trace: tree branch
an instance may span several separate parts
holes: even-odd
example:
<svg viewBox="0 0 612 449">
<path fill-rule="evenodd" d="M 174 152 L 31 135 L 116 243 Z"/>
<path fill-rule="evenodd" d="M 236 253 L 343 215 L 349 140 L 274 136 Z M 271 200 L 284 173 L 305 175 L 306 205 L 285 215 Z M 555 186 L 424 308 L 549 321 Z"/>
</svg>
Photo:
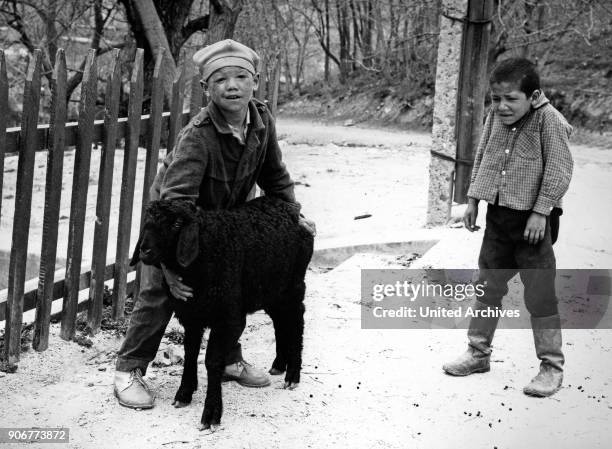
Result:
<svg viewBox="0 0 612 449">
<path fill-rule="evenodd" d="M 187 41 L 191 35 L 193 35 L 195 32 L 208 30 L 209 24 L 209 20 L 210 16 L 208 14 L 200 17 L 190 21 L 182 27 L 181 34 L 183 43 Z"/>
</svg>

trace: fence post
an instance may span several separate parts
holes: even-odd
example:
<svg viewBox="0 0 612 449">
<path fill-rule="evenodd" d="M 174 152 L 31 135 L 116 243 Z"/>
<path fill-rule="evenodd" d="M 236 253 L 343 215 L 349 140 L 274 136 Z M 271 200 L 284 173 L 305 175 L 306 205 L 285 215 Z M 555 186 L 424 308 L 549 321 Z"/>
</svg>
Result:
<svg viewBox="0 0 612 449">
<path fill-rule="evenodd" d="M 204 92 L 200 83 L 200 78 L 199 74 L 196 69 L 196 73 L 192 76 L 191 81 L 191 86 L 190 109 L 190 118 L 192 118 L 199 113 L 205 102 L 204 99 Z"/>
<path fill-rule="evenodd" d="M 448 187 L 452 185 L 455 170 L 457 94 L 461 56 L 461 47 L 468 0 L 442 0 L 442 13 L 440 17 L 440 31 L 438 43 L 436 78 L 433 117 L 431 156 L 429 167 L 428 205 L 426 221 L 428 225 L 443 225 L 450 217 L 452 202 L 452 197 Z"/>
<path fill-rule="evenodd" d="M 179 132 L 182 127 L 183 106 L 184 100 L 184 86 L 185 64 L 181 64 L 180 70 L 178 69 L 173 82 L 172 89 L 171 103 L 170 107 L 169 128 L 167 143 L 167 154 L 173 150 Z"/>
<path fill-rule="evenodd" d="M 79 108 L 78 131 L 77 144 L 75 150 L 70 219 L 69 226 L 67 261 L 62 321 L 60 336 L 67 341 L 73 338 L 75 331 L 79 289 L 79 282 L 81 267 L 84 227 L 93 136 L 93 129 L 95 114 L 95 103 L 97 95 L 97 66 L 95 54 L 96 50 L 92 49 L 88 52 L 81 88 L 81 95 Z"/>
<path fill-rule="evenodd" d="M 28 64 L 27 75 L 24 90 L 22 125 L 22 138 L 19 144 L 19 153 L 15 199 L 15 211 L 13 225 L 11 252 L 9 267 L 9 276 L 5 335 L 4 339 L 4 359 L 9 365 L 18 362 L 20 355 L 22 319 L 23 315 L 23 300 L 31 208 L 35 153 L 38 146 L 37 125 L 40 100 L 41 76 L 41 63 L 42 53 L 40 49 L 36 49 Z"/>
<path fill-rule="evenodd" d="M 172 84 L 172 100 L 170 104 L 170 121 L 168 125 L 168 141 L 166 151 L 166 153 L 170 153 L 174 147 L 179 132 L 183 126 L 183 103 L 185 100 L 185 64 L 181 64 L 181 66 L 177 71 Z"/>
<path fill-rule="evenodd" d="M 57 247 L 59 214 L 62 185 L 62 179 L 65 139 L 65 127 L 67 111 L 66 97 L 67 87 L 67 79 L 65 54 L 63 49 L 57 49 L 54 71 L 50 85 L 51 91 L 51 115 L 49 129 L 49 141 L 45 193 L 45 202 L 39 279 L 36 302 L 36 316 L 33 343 L 33 348 L 40 352 L 48 348 L 50 316 L 53 298 L 53 292 Z"/>
<path fill-rule="evenodd" d="M 152 79 L 152 92 L 150 112 L 147 133 L 147 151 L 146 155 L 141 208 L 140 224 L 139 229 L 142 230 L 145 221 L 146 209 L 150 199 L 149 190 L 156 175 L 159 157 L 161 134 L 164 92 L 163 87 L 163 75 L 161 71 L 164 63 L 164 48 L 160 47 L 156 58 L 156 62 Z M 134 299 L 137 298 L 140 287 L 140 269 L 141 265 L 139 263 L 136 273 L 136 282 L 134 283 L 133 294 Z"/>
<path fill-rule="evenodd" d="M 468 19 L 464 37 L 461 61 L 458 98 L 457 127 L 457 158 L 454 194 L 454 200 L 458 203 L 466 203 L 467 195 L 475 153 L 483 126 L 484 106 L 484 99 L 487 87 L 487 62 L 493 4 L 492 0 L 476 1 L 470 0 L 468 4 Z"/>
<path fill-rule="evenodd" d="M 143 66 L 144 50 L 139 48 L 137 51 L 131 78 L 128 117 L 128 130 L 125 142 L 119 216 L 119 223 L 115 263 L 113 299 L 113 318 L 116 319 L 123 316 L 123 311 L 127 294 L 127 280 L 129 249 L 132 219 L 134 194 L 135 176 L 139 144 L 143 94 Z"/>
<path fill-rule="evenodd" d="M 7 74 L 7 70 L 4 51 L 0 49 L 0 110 L 5 112 L 5 113 L 0 114 L 0 215 L 1 217 L 2 205 L 2 201 L 4 166 L 4 161 L 6 150 L 6 128 L 8 115 L 6 112 L 9 111 L 8 96 L 8 90 L 9 90 Z"/>
<path fill-rule="evenodd" d="M 88 309 L 88 326 L 90 331 L 93 335 L 99 330 L 102 317 L 105 273 L 110 216 L 110 208 L 117 136 L 117 126 L 118 120 L 121 79 L 119 54 L 119 50 L 115 49 L 112 56 L 111 69 L 106 81 L 104 139 L 100 160 L 96 210 L 96 220 L 95 224 Z"/>
</svg>

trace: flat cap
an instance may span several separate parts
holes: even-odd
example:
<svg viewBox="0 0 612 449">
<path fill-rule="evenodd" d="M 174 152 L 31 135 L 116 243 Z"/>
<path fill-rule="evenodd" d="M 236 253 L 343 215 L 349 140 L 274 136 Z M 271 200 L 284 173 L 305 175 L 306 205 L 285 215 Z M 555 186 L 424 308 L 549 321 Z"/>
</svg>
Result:
<svg viewBox="0 0 612 449">
<path fill-rule="evenodd" d="M 226 40 L 220 41 L 207 46 L 197 51 L 193 56 L 193 60 L 200 68 L 202 75 L 202 79 L 206 81 L 215 71 L 221 68 L 229 66 L 235 66 L 243 68 L 254 74 L 258 71 L 259 57 L 256 52 L 247 46 L 231 39 Z"/>
</svg>

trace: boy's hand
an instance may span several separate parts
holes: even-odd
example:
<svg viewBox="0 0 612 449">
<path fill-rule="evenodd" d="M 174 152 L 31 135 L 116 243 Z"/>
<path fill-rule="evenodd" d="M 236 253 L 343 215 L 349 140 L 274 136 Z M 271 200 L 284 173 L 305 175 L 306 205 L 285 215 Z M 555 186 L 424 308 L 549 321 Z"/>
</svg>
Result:
<svg viewBox="0 0 612 449">
<path fill-rule="evenodd" d="M 536 212 L 532 212 L 527 221 L 526 227 L 524 233 L 524 240 L 528 241 L 528 243 L 534 245 L 544 239 L 546 222 L 546 216 Z"/>
<path fill-rule="evenodd" d="M 464 225 L 471 233 L 480 229 L 480 227 L 476 225 L 476 221 L 478 214 L 478 200 L 469 197 L 468 201 L 468 205 L 463 218 Z"/>
<path fill-rule="evenodd" d="M 300 216 L 299 219 L 299 224 L 309 232 L 313 237 L 316 236 L 316 227 L 315 222 L 306 218 L 307 217 Z"/>
<path fill-rule="evenodd" d="M 164 277 L 169 287 L 171 294 L 176 298 L 183 301 L 187 301 L 188 299 L 193 297 L 193 289 L 185 284 L 182 283 L 182 278 L 178 274 L 173 271 L 169 269 L 163 264 L 161 264 Z"/>
</svg>

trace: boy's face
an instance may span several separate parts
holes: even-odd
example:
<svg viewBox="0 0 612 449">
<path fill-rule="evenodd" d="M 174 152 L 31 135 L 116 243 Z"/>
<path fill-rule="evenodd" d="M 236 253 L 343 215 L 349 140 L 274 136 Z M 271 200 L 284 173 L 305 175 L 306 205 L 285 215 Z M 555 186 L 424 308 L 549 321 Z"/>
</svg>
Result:
<svg viewBox="0 0 612 449">
<path fill-rule="evenodd" d="M 208 91 L 211 101 L 215 103 L 222 111 L 235 113 L 245 111 L 253 95 L 253 91 L 257 88 L 259 75 L 254 75 L 244 68 L 233 66 L 228 66 L 220 69 L 214 72 L 203 85 L 204 89 Z"/>
<path fill-rule="evenodd" d="M 492 106 L 495 112 L 500 118 L 503 124 L 507 125 L 511 125 L 515 123 L 528 113 L 532 104 L 532 99 L 539 97 L 539 90 L 534 91 L 530 98 L 514 83 L 506 82 L 500 82 L 491 84 L 491 92 Z"/>
</svg>

